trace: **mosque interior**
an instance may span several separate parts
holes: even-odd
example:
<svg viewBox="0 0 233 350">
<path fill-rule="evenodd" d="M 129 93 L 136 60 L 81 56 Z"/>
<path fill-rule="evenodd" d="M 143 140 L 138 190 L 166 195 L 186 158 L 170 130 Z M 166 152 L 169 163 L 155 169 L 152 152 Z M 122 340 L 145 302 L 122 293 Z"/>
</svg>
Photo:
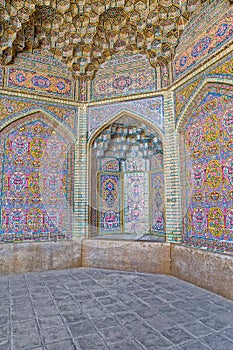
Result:
<svg viewBox="0 0 233 350">
<path fill-rule="evenodd" d="M 0 0 L 0 214 L 0 274 L 20 273 L 74 267 L 88 267 L 166 274 L 172 275 L 233 299 L 233 108 L 233 5 L 231 0 Z"/>
</svg>

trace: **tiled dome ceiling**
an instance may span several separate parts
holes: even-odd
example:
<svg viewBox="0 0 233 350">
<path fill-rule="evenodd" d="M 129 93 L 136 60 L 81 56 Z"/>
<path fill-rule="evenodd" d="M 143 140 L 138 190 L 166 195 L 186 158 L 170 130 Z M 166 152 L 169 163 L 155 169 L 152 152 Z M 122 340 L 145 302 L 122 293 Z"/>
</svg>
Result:
<svg viewBox="0 0 233 350">
<path fill-rule="evenodd" d="M 128 52 L 133 54 L 140 53 L 146 53 L 152 66 L 156 67 L 159 64 L 165 64 L 171 60 L 179 38 L 193 13 L 202 7 L 203 3 L 212 1 L 194 0 L 103 0 L 98 1 L 86 0 L 0 0 L 0 58 L 3 64 L 9 64 L 18 52 L 27 51 L 31 52 L 35 49 L 47 49 L 57 58 L 66 63 L 75 76 L 84 76 L 91 79 L 101 64 L 116 54 Z"/>
</svg>

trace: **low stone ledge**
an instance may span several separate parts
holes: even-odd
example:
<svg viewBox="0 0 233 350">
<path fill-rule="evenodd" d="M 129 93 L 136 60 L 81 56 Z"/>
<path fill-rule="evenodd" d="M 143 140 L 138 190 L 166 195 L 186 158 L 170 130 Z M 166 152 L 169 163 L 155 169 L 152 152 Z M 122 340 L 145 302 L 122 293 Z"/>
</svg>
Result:
<svg viewBox="0 0 233 350">
<path fill-rule="evenodd" d="M 186 281 L 213 292 L 233 300 L 233 256 L 225 254 L 206 251 L 204 250 L 171 244 L 171 274 L 178 278 Z"/>
<path fill-rule="evenodd" d="M 134 271 L 147 273 L 170 274 L 170 244 L 168 243 L 124 241 L 104 240 L 95 240 L 87 239 L 82 242 L 82 267 L 88 267 L 126 271 Z"/>
<path fill-rule="evenodd" d="M 47 242 L 31 242 L 9 243 L 0 244 L 0 274 L 8 274 L 19 273 L 57 269 L 62 269 L 76 267 L 81 267 L 81 241 L 77 239 L 67 241 Z"/>
</svg>

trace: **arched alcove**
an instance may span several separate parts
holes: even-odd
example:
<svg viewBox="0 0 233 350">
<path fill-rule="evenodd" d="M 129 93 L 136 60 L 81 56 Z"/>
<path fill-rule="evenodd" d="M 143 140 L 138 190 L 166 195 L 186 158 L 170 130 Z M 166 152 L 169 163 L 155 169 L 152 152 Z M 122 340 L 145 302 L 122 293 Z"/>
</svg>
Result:
<svg viewBox="0 0 233 350">
<path fill-rule="evenodd" d="M 72 237 L 72 230 L 73 222 L 72 217 L 73 195 L 72 170 L 73 168 L 73 135 L 58 123 L 40 112 L 37 112 L 14 121 L 1 131 L 0 154 L 0 167 L 2 175 L 1 182 L 1 215 L 0 228 L 2 241 L 33 240 L 43 240 L 66 239 Z"/>
<path fill-rule="evenodd" d="M 130 114 L 125 113 L 117 117 L 109 123 L 101 128 L 93 137 L 90 143 L 90 194 L 89 199 L 91 235 L 96 236 L 139 239 L 143 237 L 146 239 L 150 237 L 164 239 L 165 235 L 164 179 L 163 172 L 163 150 L 162 137 L 156 128 Z"/>
</svg>

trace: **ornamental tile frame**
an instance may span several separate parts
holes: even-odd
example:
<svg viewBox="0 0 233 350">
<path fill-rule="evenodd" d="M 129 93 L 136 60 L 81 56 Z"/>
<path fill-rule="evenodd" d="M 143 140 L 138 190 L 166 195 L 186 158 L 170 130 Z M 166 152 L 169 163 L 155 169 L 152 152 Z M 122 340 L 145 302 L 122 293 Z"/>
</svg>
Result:
<svg viewBox="0 0 233 350">
<path fill-rule="evenodd" d="M 188 103 L 199 89 L 201 85 L 205 84 L 208 81 L 219 81 L 219 79 L 224 79 L 224 81 L 233 79 L 233 72 L 232 68 L 233 62 L 233 53 L 227 55 L 221 59 L 216 63 L 208 68 L 202 73 L 197 74 L 195 77 L 179 87 L 174 93 L 175 107 L 176 120 L 176 124 L 178 123 L 181 116 Z"/>
<path fill-rule="evenodd" d="M 215 5 L 214 14 L 209 24 L 209 15 L 205 19 L 205 15 L 202 14 L 202 21 L 203 19 L 207 21 L 204 27 L 204 35 L 203 32 L 203 21 L 201 25 L 197 23 L 197 28 L 200 27 L 199 30 L 194 37 L 195 39 L 195 44 L 191 46 L 187 47 L 186 43 L 190 41 L 190 36 L 193 34 L 188 34 L 188 26 L 184 34 L 183 38 L 178 46 L 177 51 L 174 62 L 175 67 L 174 70 L 174 78 L 177 79 L 182 76 L 208 58 L 217 50 L 232 41 L 233 37 L 233 10 L 227 6 L 227 1 L 224 1 L 219 4 L 216 1 Z M 225 13 L 220 19 L 219 17 L 219 13 Z M 193 24 L 191 22 L 190 26 Z"/>
<path fill-rule="evenodd" d="M 71 80 L 64 77 L 60 77 L 46 73 L 38 71 L 33 71 L 23 68 L 11 67 L 6 70 L 6 87 L 10 89 L 20 89 L 28 91 L 36 92 L 53 95 L 60 96 L 64 98 L 72 98 L 74 94 L 73 89 L 73 85 Z"/>
<path fill-rule="evenodd" d="M 150 92 L 157 89 L 156 69 L 151 66 L 146 55 L 139 54 L 137 55 L 117 57 L 117 56 L 101 65 L 96 75 L 91 84 L 91 100 L 99 100 L 109 98 L 109 97 L 130 95 L 145 92 Z"/>
<path fill-rule="evenodd" d="M 16 58 L 13 65 L 6 66 L 4 70 L 4 87 L 10 90 L 27 91 L 33 93 L 37 93 L 41 95 L 56 96 L 64 99 L 74 99 L 74 81 L 72 75 L 67 69 L 67 67 L 58 60 L 55 59 L 50 53 L 45 50 L 35 50 L 34 54 L 28 53 L 20 53 Z"/>
<path fill-rule="evenodd" d="M 2 66 L 0 66 L 0 88 L 3 84 L 3 80 L 4 72 L 4 67 Z"/>
<path fill-rule="evenodd" d="M 163 96 L 158 96 L 154 97 L 141 99 L 129 100 L 125 102 L 117 102 L 110 104 L 105 104 L 98 106 L 88 107 L 88 136 L 90 137 L 96 129 L 97 129 L 103 124 L 114 118 L 118 114 L 123 111 L 131 113 L 144 118 L 150 122 L 155 125 L 163 132 L 164 130 L 164 117 Z"/>
<path fill-rule="evenodd" d="M 35 112 L 39 110 L 54 117 L 56 119 L 63 122 L 75 135 L 77 128 L 78 116 L 77 107 L 75 106 L 71 106 L 66 100 L 65 104 L 61 104 L 61 101 L 51 102 L 53 101 L 43 99 L 39 101 L 33 96 L 30 96 L 30 98 L 26 98 L 22 95 L 5 94 L 4 91 L 0 92 L 0 104 L 1 110 L 0 121 L 0 125 L 5 124 L 16 117 L 19 118 Z"/>
<path fill-rule="evenodd" d="M 165 128 L 164 155 L 164 170 L 165 192 L 165 199 L 166 221 L 166 241 L 171 242 L 180 243 L 182 240 L 181 233 L 182 229 L 181 224 L 181 207 L 180 184 L 179 157 L 178 141 L 176 136 L 175 125 L 174 105 L 172 92 L 168 90 L 164 97 L 164 114 Z"/>
</svg>

